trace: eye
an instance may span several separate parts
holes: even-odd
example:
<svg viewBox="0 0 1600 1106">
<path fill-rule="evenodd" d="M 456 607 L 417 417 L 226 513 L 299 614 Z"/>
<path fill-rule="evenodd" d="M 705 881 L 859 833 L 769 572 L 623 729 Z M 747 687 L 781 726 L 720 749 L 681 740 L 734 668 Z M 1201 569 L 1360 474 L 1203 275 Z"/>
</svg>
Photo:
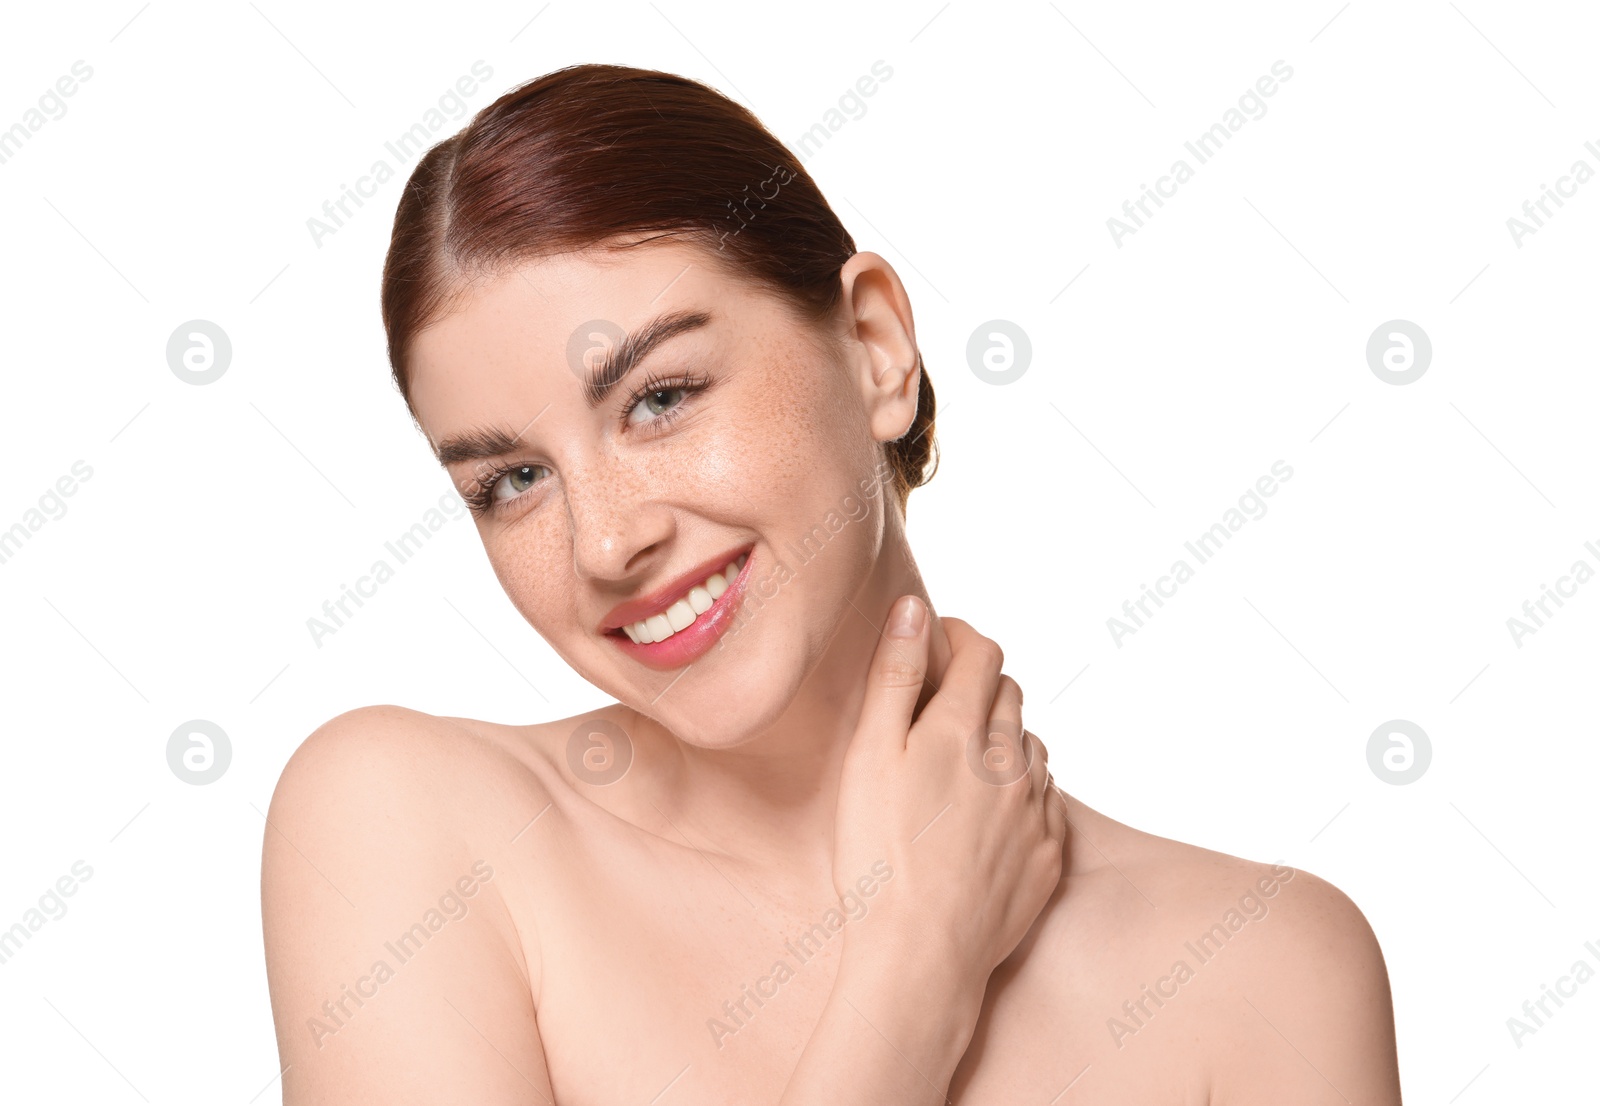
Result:
<svg viewBox="0 0 1600 1106">
<path fill-rule="evenodd" d="M 627 421 L 631 426 L 649 422 L 680 404 L 687 395 L 689 389 L 683 386 L 656 387 L 640 395 L 637 401 L 630 408 Z"/>
<path fill-rule="evenodd" d="M 463 493 L 463 497 L 473 511 L 479 514 L 489 513 L 511 502 L 545 477 L 537 475 L 541 472 L 548 474 L 550 470 L 544 465 L 522 465 L 496 468 L 484 473 Z"/>
<path fill-rule="evenodd" d="M 685 401 L 699 393 L 705 392 L 711 385 L 710 379 L 703 375 L 691 373 L 667 377 L 653 374 L 645 380 L 619 405 L 618 414 L 626 429 L 647 429 L 651 432 L 664 429 L 694 405 Z"/>
<path fill-rule="evenodd" d="M 541 465 L 523 465 L 509 468 L 495 481 L 490 490 L 492 501 L 501 502 L 514 498 L 531 488 L 540 478 L 536 474 L 547 469 Z"/>
</svg>

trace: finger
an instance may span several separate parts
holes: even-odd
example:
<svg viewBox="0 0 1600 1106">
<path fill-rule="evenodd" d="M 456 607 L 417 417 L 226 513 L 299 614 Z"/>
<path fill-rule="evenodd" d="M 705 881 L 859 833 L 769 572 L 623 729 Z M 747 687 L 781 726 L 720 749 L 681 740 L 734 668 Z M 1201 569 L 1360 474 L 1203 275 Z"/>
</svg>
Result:
<svg viewBox="0 0 1600 1106">
<path fill-rule="evenodd" d="M 1046 788 L 1044 807 L 1044 813 L 1046 828 L 1052 840 L 1059 843 L 1064 841 L 1068 826 L 1065 795 L 1053 782 Z"/>
<path fill-rule="evenodd" d="M 1031 759 L 1029 767 L 1031 778 L 1031 786 L 1035 795 L 1046 796 L 1049 782 L 1049 771 L 1047 763 L 1047 752 L 1042 741 L 1034 734 L 1027 732 L 1026 736 Z"/>
<path fill-rule="evenodd" d="M 987 722 L 970 734 L 972 767 L 982 780 L 1001 786 L 1018 781 L 1026 772 L 1027 749 L 1021 725 L 1021 689 L 1011 677 L 1003 674 L 998 677 L 997 689 L 989 709 Z"/>
<path fill-rule="evenodd" d="M 988 721 L 990 707 L 997 693 L 1004 654 L 997 643 L 979 633 L 962 620 L 947 617 L 942 620 L 952 648 L 952 655 L 936 693 L 929 702 L 918 722 L 942 728 L 953 727 L 956 732 L 965 735 L 973 734 Z"/>
<path fill-rule="evenodd" d="M 926 705 L 937 693 L 939 684 L 943 679 L 952 656 L 952 646 L 945 626 L 946 620 L 929 608 L 931 630 L 926 678 L 915 709 L 914 717 L 919 716 Z"/>
<path fill-rule="evenodd" d="M 915 706 L 922 691 L 926 669 L 930 628 L 927 607 L 917 597 L 907 595 L 892 606 L 870 667 L 866 690 L 857 727 L 856 739 L 903 750 Z"/>
<path fill-rule="evenodd" d="M 1013 678 L 1001 672 L 997 677 L 995 693 L 989 707 L 988 714 L 990 721 L 1002 721 L 1012 723 L 1011 727 L 1016 736 L 1012 740 L 1019 742 L 1022 733 L 1021 718 L 1022 692 L 1020 686 Z"/>
</svg>

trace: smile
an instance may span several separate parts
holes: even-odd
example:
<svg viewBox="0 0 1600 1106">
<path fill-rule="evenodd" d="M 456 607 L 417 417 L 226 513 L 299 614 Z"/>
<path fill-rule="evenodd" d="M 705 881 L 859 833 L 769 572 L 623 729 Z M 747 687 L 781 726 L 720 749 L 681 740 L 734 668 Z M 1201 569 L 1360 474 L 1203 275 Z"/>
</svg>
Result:
<svg viewBox="0 0 1600 1106">
<path fill-rule="evenodd" d="M 693 624 L 698 616 L 708 612 L 736 578 L 748 558 L 748 554 L 743 554 L 720 571 L 711 574 L 663 612 L 621 627 L 627 636 L 638 645 L 664 641 Z"/>
<path fill-rule="evenodd" d="M 709 651 L 731 624 L 746 587 L 751 548 L 719 556 L 650 596 L 621 605 L 613 611 L 602 630 L 620 648 L 649 667 L 666 670 L 685 666 Z"/>
</svg>

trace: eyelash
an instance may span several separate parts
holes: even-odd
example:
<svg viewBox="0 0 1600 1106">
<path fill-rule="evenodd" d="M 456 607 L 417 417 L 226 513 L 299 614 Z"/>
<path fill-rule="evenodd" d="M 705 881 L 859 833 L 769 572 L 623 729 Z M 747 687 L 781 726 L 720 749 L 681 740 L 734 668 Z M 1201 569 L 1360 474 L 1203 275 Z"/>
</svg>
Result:
<svg viewBox="0 0 1600 1106">
<path fill-rule="evenodd" d="M 629 414 L 646 398 L 658 392 L 681 390 L 685 393 L 680 401 L 645 424 L 651 432 L 663 430 L 680 416 L 689 397 L 704 391 L 710 384 L 708 377 L 692 374 L 681 374 L 673 377 L 649 376 L 619 404 L 616 415 L 626 427 Z M 493 497 L 494 489 L 505 475 L 517 469 L 545 467 L 538 465 L 516 464 L 496 466 L 480 476 L 462 496 L 474 514 L 491 513 L 509 505 L 526 493 L 522 493 L 509 499 L 496 501 Z"/>
</svg>

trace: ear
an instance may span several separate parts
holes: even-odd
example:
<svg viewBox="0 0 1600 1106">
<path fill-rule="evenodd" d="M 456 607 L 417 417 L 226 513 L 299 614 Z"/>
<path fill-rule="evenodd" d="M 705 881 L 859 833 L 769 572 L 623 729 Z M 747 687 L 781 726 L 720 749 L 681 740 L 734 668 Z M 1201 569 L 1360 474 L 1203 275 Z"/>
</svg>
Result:
<svg viewBox="0 0 1600 1106">
<path fill-rule="evenodd" d="M 856 253 L 841 269 L 840 276 L 849 330 L 844 339 L 848 361 L 858 380 L 874 437 L 881 442 L 895 441 L 909 431 L 916 413 L 919 381 L 918 356 L 910 301 L 896 272 L 881 255 L 865 251 Z"/>
</svg>

